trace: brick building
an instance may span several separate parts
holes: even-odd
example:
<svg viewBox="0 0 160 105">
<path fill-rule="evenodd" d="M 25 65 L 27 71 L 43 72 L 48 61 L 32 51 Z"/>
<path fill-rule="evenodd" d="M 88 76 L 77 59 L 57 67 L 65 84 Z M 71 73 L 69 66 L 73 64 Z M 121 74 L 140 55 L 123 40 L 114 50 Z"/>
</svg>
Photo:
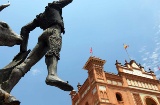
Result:
<svg viewBox="0 0 160 105">
<path fill-rule="evenodd" d="M 106 61 L 95 57 L 90 57 L 84 66 L 84 69 L 88 71 L 88 77 L 84 83 L 83 84 L 83 85 L 78 84 L 77 87 L 78 87 L 78 91 L 73 91 L 70 93 L 72 101 L 72 105 L 160 105 L 160 84 L 159 80 L 157 80 L 155 75 L 153 71 L 150 70 L 149 72 L 145 71 L 143 67 L 139 64 L 138 64 L 133 60 L 132 59 L 129 63 L 127 62 L 123 65 L 117 61 L 116 62 L 116 67 L 118 71 L 118 74 L 109 73 L 104 71 L 103 66 L 104 65 Z"/>
</svg>

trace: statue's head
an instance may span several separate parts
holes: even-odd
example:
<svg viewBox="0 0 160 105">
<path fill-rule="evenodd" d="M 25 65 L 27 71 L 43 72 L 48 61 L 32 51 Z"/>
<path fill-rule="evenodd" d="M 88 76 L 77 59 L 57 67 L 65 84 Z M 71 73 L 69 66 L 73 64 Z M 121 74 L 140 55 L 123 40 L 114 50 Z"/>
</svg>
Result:
<svg viewBox="0 0 160 105">
<path fill-rule="evenodd" d="M 16 34 L 9 26 L 7 23 L 0 21 L 0 46 L 12 46 L 17 44 L 21 44 L 22 40 L 23 39 L 19 36 L 21 35 Z"/>
</svg>

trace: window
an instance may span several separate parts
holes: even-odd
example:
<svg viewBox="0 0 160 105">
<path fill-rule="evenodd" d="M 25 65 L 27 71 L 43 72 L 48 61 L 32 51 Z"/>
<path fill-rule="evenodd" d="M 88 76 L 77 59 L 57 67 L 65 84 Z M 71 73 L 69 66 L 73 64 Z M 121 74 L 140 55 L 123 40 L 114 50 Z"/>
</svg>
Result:
<svg viewBox="0 0 160 105">
<path fill-rule="evenodd" d="M 117 102 L 118 101 L 124 101 L 122 99 L 122 95 L 120 93 L 116 93 Z"/>
<path fill-rule="evenodd" d="M 87 101 L 85 104 L 85 105 L 89 105 Z"/>
</svg>

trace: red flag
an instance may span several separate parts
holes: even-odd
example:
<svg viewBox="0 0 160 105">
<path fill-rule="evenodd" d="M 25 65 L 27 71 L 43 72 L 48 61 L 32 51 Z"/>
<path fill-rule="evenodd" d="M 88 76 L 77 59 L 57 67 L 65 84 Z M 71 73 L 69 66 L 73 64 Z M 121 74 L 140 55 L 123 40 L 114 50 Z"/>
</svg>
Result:
<svg viewBox="0 0 160 105">
<path fill-rule="evenodd" d="M 92 46 L 90 49 L 90 53 L 92 54 Z"/>
</svg>

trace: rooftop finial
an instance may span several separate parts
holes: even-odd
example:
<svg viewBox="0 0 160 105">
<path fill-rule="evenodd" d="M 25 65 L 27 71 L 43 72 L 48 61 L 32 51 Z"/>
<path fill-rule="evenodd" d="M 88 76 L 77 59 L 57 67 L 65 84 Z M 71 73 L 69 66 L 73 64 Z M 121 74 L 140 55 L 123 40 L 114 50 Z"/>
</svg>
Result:
<svg viewBox="0 0 160 105">
<path fill-rule="evenodd" d="M 116 62 L 117 63 L 119 63 L 117 59 Z"/>
<path fill-rule="evenodd" d="M 140 63 L 139 62 L 139 67 L 142 68 L 143 68 Z"/>
<path fill-rule="evenodd" d="M 154 73 L 154 71 L 149 68 L 149 72 L 152 73 Z"/>
<path fill-rule="evenodd" d="M 78 91 L 81 87 L 80 83 L 78 81 L 78 86 L 77 84 L 78 89 Z"/>
</svg>

